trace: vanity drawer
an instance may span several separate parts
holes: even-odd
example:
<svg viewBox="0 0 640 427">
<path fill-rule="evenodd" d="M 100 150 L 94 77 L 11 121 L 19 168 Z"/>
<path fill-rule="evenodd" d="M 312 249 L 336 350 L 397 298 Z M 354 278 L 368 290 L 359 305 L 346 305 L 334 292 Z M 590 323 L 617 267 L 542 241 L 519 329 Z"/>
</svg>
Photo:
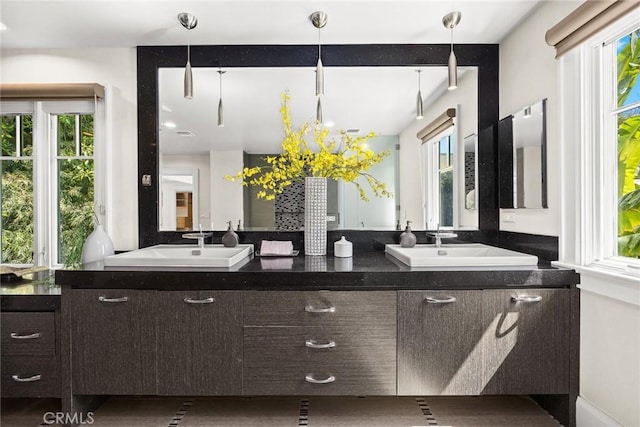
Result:
<svg viewBox="0 0 640 427">
<path fill-rule="evenodd" d="M 1 362 L 0 376 L 1 384 L 1 393 L 3 397 L 61 397 L 58 375 L 58 364 L 56 358 L 52 357 L 2 357 Z"/>
<path fill-rule="evenodd" d="M 243 293 L 244 326 L 310 326 L 369 325 L 373 322 L 378 325 L 396 325 L 397 297 L 394 291 L 370 291 L 366 292 L 348 291 L 248 291 Z"/>
<path fill-rule="evenodd" d="M 365 327 L 244 327 L 244 376 L 243 393 L 248 394 L 263 394 L 272 395 L 298 393 L 304 394 L 383 395 L 396 395 L 396 332 L 395 325 Z M 330 376 L 334 376 L 331 381 L 324 383 Z"/>
<path fill-rule="evenodd" d="M 55 355 L 55 321 L 53 312 L 24 312 L 20 313 L 1 313 L 1 320 L 2 324 L 1 333 L 2 356 L 25 356 L 48 355 Z"/>
</svg>

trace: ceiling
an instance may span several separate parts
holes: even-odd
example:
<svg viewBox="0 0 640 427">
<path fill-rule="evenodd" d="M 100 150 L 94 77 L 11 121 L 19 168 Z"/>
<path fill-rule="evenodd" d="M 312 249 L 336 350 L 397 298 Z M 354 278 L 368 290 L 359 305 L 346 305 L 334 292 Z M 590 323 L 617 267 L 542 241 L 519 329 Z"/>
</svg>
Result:
<svg viewBox="0 0 640 427">
<path fill-rule="evenodd" d="M 539 0 L 464 1 L 406 0 L 386 1 L 339 0 L 311 2 L 307 0 L 263 1 L 153 1 L 149 0 L 119 1 L 61 1 L 1 0 L 0 21 L 9 28 L 0 33 L 0 49 L 122 47 L 145 45 L 252 44 L 318 44 L 318 32 L 309 21 L 309 15 L 318 9 L 328 13 L 328 23 L 321 33 L 322 44 L 354 44 L 387 43 L 413 44 L 450 43 L 451 33 L 442 24 L 442 16 L 453 10 L 462 11 L 462 20 L 454 32 L 454 43 L 497 43 L 533 11 Z M 315 117 L 314 63 L 308 68 L 286 69 L 228 69 L 223 81 L 225 128 L 216 127 L 216 113 L 219 96 L 219 79 L 214 69 L 194 69 L 194 99 L 186 100 L 181 96 L 183 69 L 165 69 L 160 77 L 162 103 L 161 122 L 172 121 L 178 126 L 172 130 L 161 125 L 161 152 L 195 153 L 204 151 L 241 148 L 250 152 L 277 152 L 283 126 L 279 117 L 280 94 L 286 89 L 290 92 L 294 127 Z M 340 68 L 325 67 L 324 119 L 335 121 L 335 129 L 355 128 L 387 134 L 396 134 L 414 120 L 418 80 L 414 67 L 376 67 Z M 423 71 L 421 87 L 427 110 L 429 100 L 445 92 L 446 68 L 430 67 Z M 179 24 L 176 15 L 181 12 L 192 12 L 199 20 L 197 27 L 189 32 Z M 175 130 L 188 130 L 196 136 L 179 137 Z"/>
</svg>

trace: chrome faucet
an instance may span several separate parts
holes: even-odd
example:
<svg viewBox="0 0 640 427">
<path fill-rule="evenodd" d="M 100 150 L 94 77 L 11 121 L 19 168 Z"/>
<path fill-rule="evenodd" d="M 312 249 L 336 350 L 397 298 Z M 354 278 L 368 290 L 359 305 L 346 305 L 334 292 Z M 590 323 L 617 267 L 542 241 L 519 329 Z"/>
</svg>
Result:
<svg viewBox="0 0 640 427">
<path fill-rule="evenodd" d="M 457 234 L 452 232 L 441 232 L 440 229 L 440 224 L 437 224 L 437 229 L 435 233 L 429 232 L 425 234 L 429 237 L 435 238 L 434 239 L 436 248 L 440 248 L 442 245 L 442 239 L 449 238 L 453 238 L 457 237 Z"/>
<path fill-rule="evenodd" d="M 197 245 L 200 249 L 205 247 L 205 238 L 208 237 L 212 236 L 213 233 L 209 232 L 205 234 L 202 230 L 202 227 L 199 223 L 199 233 L 187 233 L 182 235 L 182 238 L 191 239 L 197 239 Z"/>
</svg>

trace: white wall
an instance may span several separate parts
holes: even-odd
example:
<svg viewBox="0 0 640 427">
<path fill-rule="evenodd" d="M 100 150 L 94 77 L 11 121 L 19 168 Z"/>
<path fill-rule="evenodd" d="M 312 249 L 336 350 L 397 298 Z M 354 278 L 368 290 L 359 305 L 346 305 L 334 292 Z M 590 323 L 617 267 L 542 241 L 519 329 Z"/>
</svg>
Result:
<svg viewBox="0 0 640 427">
<path fill-rule="evenodd" d="M 99 83 L 112 89 L 111 121 L 110 138 L 107 142 L 111 160 L 107 166 L 107 220 L 106 229 L 113 241 L 116 250 L 129 250 L 138 248 L 137 183 L 137 113 L 136 90 L 136 54 L 134 48 L 94 48 L 88 49 L 1 49 L 0 54 L 0 75 L 3 83 Z"/>
<path fill-rule="evenodd" d="M 238 181 L 231 182 L 224 179 L 224 175 L 235 175 L 243 169 L 243 152 L 239 150 L 232 151 L 210 151 L 211 169 L 211 206 L 213 230 L 226 230 L 228 225 L 227 222 L 231 221 L 235 230 L 239 221 L 244 219 L 243 206 L 243 187 Z"/>
<path fill-rule="evenodd" d="M 520 23 L 516 29 L 500 42 L 500 118 L 510 115 L 542 99 L 547 97 L 547 181 L 548 209 L 501 209 L 500 230 L 555 236 L 559 236 L 560 224 L 559 163 L 557 111 L 558 107 L 557 72 L 558 62 L 555 58 L 555 49 L 547 45 L 544 38 L 546 31 L 576 8 L 582 1 L 566 1 L 545 1 L 525 21 Z M 506 222 L 501 218 L 505 212 L 514 212 L 514 222 Z"/>
<path fill-rule="evenodd" d="M 598 411 L 623 426 L 640 426 L 640 291 L 637 280 L 610 277 L 581 271 L 580 358 L 580 396 Z"/>
<path fill-rule="evenodd" d="M 198 169 L 199 175 L 198 191 L 199 195 L 198 200 L 198 216 L 193 218 L 193 226 L 196 231 L 198 229 L 198 225 L 202 225 L 203 230 L 209 229 L 211 224 L 211 213 L 210 209 L 211 193 L 211 181 L 209 153 L 197 155 L 171 155 L 163 154 L 161 158 L 160 170 L 187 170 Z M 172 229 L 164 227 L 167 230 Z"/>
<path fill-rule="evenodd" d="M 426 228 L 426 220 L 423 214 L 422 190 L 421 155 L 421 142 L 416 135 L 419 131 L 449 108 L 459 107 L 456 120 L 457 130 L 457 151 L 458 165 L 464 165 L 464 152 L 463 138 L 477 132 L 477 69 L 471 69 L 466 71 L 459 80 L 457 89 L 452 91 L 445 91 L 432 104 L 426 103 L 428 107 L 424 112 L 423 119 L 412 122 L 400 135 L 399 167 L 400 193 L 400 219 L 403 227 L 407 220 L 413 221 L 413 229 L 422 230 Z M 464 192 L 460 190 L 458 199 L 459 213 L 459 224 L 463 227 L 477 227 L 477 210 L 464 210 Z M 457 176 L 459 188 L 464 188 L 464 171 L 459 166 Z"/>
</svg>

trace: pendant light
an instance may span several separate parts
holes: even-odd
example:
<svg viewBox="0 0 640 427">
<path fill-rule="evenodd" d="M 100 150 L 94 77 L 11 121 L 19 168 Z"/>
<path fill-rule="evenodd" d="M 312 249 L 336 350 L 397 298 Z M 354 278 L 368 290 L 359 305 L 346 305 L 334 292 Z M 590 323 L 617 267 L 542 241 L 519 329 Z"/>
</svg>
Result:
<svg viewBox="0 0 640 427">
<path fill-rule="evenodd" d="M 453 48 L 453 30 L 459 23 L 461 19 L 461 12 L 457 11 L 452 12 L 444 16 L 442 21 L 445 28 L 451 29 L 451 49 L 448 61 L 448 90 L 453 90 L 457 88 L 457 60 Z"/>
<path fill-rule="evenodd" d="M 316 121 L 322 124 L 322 103 L 321 98 L 324 93 L 324 77 L 323 66 L 321 56 L 321 29 L 327 24 L 328 14 L 322 11 L 317 11 L 312 14 L 309 17 L 314 27 L 318 29 L 318 59 L 316 67 L 316 79 L 315 83 L 317 100 L 316 111 Z"/>
<path fill-rule="evenodd" d="M 193 98 L 193 82 L 191 66 L 190 59 L 190 46 L 187 42 L 187 62 L 185 67 L 184 82 L 184 98 L 191 99 Z M 181 25 L 188 30 L 191 30 L 196 27 L 198 22 L 197 18 L 193 15 L 187 12 L 183 12 L 178 15 L 178 19 Z"/>
<path fill-rule="evenodd" d="M 415 70 L 418 74 L 418 89 L 416 101 L 416 120 L 420 120 L 424 117 L 423 112 L 423 102 L 421 92 L 421 75 L 422 69 Z"/>
<path fill-rule="evenodd" d="M 217 122 L 218 127 L 224 127 L 224 116 L 222 94 L 222 77 L 224 73 L 226 73 L 227 72 L 220 69 L 217 71 L 219 74 L 219 83 L 220 95 L 218 107 L 218 124 Z"/>
</svg>

